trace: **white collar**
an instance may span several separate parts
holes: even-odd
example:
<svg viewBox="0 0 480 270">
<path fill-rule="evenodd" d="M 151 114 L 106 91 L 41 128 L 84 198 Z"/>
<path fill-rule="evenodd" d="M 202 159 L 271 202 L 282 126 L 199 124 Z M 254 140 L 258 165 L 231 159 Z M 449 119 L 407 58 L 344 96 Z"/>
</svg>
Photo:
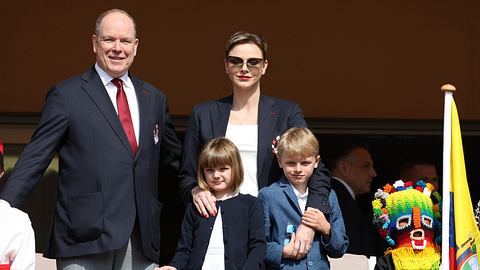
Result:
<svg viewBox="0 0 480 270">
<path fill-rule="evenodd" d="M 302 193 L 295 188 L 290 182 L 289 180 L 289 183 L 291 187 L 292 187 L 294 192 L 298 199 L 304 199 L 308 197 L 308 188 L 307 186 L 306 192 L 302 194 Z"/>
<path fill-rule="evenodd" d="M 219 201 L 225 201 L 231 198 L 236 197 L 239 193 L 238 189 L 237 191 L 236 189 L 234 192 L 228 195 L 224 198 L 220 199 L 216 199 Z"/>
<path fill-rule="evenodd" d="M 112 77 L 99 66 L 97 62 L 95 65 L 95 68 L 99 76 L 102 81 L 103 85 L 105 86 L 112 81 L 113 77 Z M 128 72 L 127 72 L 119 78 L 117 79 L 121 79 L 125 85 L 125 86 L 129 88 L 133 88 L 133 84 L 129 76 L 128 77 Z"/>
<path fill-rule="evenodd" d="M 356 198 L 355 194 L 352 188 L 343 180 L 337 177 L 333 176 L 330 178 L 338 180 L 339 182 L 343 184 L 352 197 L 353 199 L 357 199 Z"/>
</svg>

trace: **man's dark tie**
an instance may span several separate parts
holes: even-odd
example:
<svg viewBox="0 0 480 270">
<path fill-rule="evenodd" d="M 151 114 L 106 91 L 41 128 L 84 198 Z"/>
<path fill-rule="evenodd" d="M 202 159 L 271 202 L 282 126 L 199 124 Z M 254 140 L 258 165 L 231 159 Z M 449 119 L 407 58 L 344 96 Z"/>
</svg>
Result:
<svg viewBox="0 0 480 270">
<path fill-rule="evenodd" d="M 128 138 L 133 154 L 135 154 L 137 150 L 137 144 L 136 140 L 132 121 L 128 103 L 123 87 L 123 83 L 121 79 L 115 78 L 111 81 L 117 88 L 117 92 L 116 96 L 117 104 L 118 115 L 121 123 Z"/>
</svg>

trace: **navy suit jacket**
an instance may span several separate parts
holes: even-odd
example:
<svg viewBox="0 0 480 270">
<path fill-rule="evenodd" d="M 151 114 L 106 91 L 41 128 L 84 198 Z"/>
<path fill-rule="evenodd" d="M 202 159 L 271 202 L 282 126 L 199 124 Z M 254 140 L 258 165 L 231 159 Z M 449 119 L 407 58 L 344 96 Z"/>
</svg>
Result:
<svg viewBox="0 0 480 270">
<path fill-rule="evenodd" d="M 337 193 L 338 199 L 343 216 L 343 219 L 345 223 L 346 232 L 350 242 L 347 252 L 348 253 L 370 256 L 371 255 L 375 255 L 373 249 L 372 240 L 374 236 L 371 229 L 372 225 L 369 226 L 365 220 L 362 209 L 354 198 L 350 194 L 343 184 L 334 178 L 332 178 L 332 188 Z"/>
<path fill-rule="evenodd" d="M 135 88 L 138 103 L 140 126 L 138 150 L 134 156 L 122 126 L 111 101 L 96 71 L 93 68 L 83 75 L 69 79 L 56 85 L 49 91 L 39 124 L 29 143 L 21 155 L 11 175 L 1 192 L 0 198 L 8 201 L 12 205 L 18 207 L 41 177 L 55 154 L 58 153 L 59 165 L 58 195 L 52 224 L 45 252 L 46 257 L 67 257 L 104 252 L 119 248 L 127 243 L 137 219 L 139 228 L 144 255 L 156 263 L 159 259 L 160 237 L 160 218 L 161 204 L 158 197 L 159 173 L 160 166 L 178 174 L 181 147 L 170 118 L 165 95 L 151 85 L 130 75 Z M 154 134 L 158 130 L 158 140 L 154 140 Z"/>
<path fill-rule="evenodd" d="M 326 216 L 331 226 L 331 230 L 330 239 L 324 239 L 320 233 L 316 233 L 311 249 L 307 256 L 301 260 L 282 259 L 282 255 L 287 226 L 290 224 L 298 228 L 301 222 L 302 214 L 297 198 L 292 187 L 286 178 L 283 175 L 280 180 L 267 187 L 261 189 L 258 197 L 262 204 L 264 212 L 264 220 L 267 245 L 266 260 L 266 269 L 329 269 L 329 263 L 326 255 L 335 258 L 340 258 L 345 252 L 348 245 L 348 239 L 346 235 L 342 215 L 335 192 L 331 191 L 329 197 L 329 203 L 332 209 L 332 213 Z"/>
<path fill-rule="evenodd" d="M 184 141 L 180 177 L 181 181 L 180 188 L 185 202 L 192 201 L 191 189 L 197 185 L 196 176 L 198 157 L 202 147 L 211 139 L 225 136 L 233 100 L 233 95 L 217 100 L 209 101 L 195 106 L 190 117 Z M 272 149 L 272 140 L 290 128 L 307 126 L 300 108 L 298 104 L 285 100 L 262 95 L 259 102 L 258 115 L 258 138 L 257 161 L 257 179 L 259 189 L 270 184 L 279 179 L 282 173 Z M 332 213 L 328 204 L 328 193 L 330 189 L 330 174 L 327 168 L 320 162 L 309 185 L 311 192 L 308 201 L 308 205 L 321 210 L 325 213 Z"/>
</svg>

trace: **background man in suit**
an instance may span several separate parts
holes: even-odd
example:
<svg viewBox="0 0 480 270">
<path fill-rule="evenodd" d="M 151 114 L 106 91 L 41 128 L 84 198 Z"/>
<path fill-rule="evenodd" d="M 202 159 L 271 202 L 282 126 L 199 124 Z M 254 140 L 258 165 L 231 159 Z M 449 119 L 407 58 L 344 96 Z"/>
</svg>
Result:
<svg viewBox="0 0 480 270">
<path fill-rule="evenodd" d="M 332 176 L 331 185 L 337 194 L 345 225 L 347 235 L 349 239 L 349 246 L 346 253 L 359 254 L 369 256 L 374 254 L 373 243 L 373 228 L 367 220 L 368 216 L 364 213 L 356 200 L 356 196 L 369 193 L 373 179 L 376 175 L 372 158 L 366 147 L 358 145 L 343 145 L 340 149 L 332 161 Z"/>
<path fill-rule="evenodd" d="M 158 199 L 159 168 L 165 168 L 176 174 L 178 170 L 181 146 L 171 122 L 165 95 L 151 85 L 132 76 L 128 71 L 134 59 L 138 46 L 135 23 L 132 17 L 124 11 L 113 9 L 102 14 L 97 18 L 95 33 L 92 37 L 93 50 L 96 55 L 96 65 L 81 76 L 69 79 L 54 86 L 48 94 L 40 122 L 29 143 L 20 157 L 0 196 L 14 206 L 20 205 L 44 172 L 56 152 L 59 157 L 59 174 L 58 195 L 54 217 L 44 256 L 57 259 L 57 269 L 152 269 L 159 260 L 160 236 L 160 215 L 161 205 Z"/>
</svg>

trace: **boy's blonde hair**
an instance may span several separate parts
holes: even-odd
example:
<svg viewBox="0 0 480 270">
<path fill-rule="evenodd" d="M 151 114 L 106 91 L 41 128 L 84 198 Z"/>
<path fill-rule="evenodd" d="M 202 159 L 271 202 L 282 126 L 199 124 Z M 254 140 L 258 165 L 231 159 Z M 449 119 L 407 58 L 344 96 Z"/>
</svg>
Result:
<svg viewBox="0 0 480 270">
<path fill-rule="evenodd" d="M 228 139 L 223 137 L 219 137 L 211 140 L 204 146 L 199 156 L 197 174 L 198 184 L 201 189 L 210 190 L 204 173 L 204 169 L 209 168 L 220 168 L 227 165 L 231 167 L 231 177 L 232 191 L 236 191 L 243 182 L 244 173 L 240 154 L 236 146 Z"/>
<path fill-rule="evenodd" d="M 286 131 L 280 138 L 277 148 L 277 158 L 280 160 L 283 154 L 286 153 L 293 155 L 296 155 L 304 157 L 308 157 L 313 156 L 317 157 L 319 153 L 319 143 L 314 134 L 307 128 L 300 128 L 294 127 Z"/>
</svg>

